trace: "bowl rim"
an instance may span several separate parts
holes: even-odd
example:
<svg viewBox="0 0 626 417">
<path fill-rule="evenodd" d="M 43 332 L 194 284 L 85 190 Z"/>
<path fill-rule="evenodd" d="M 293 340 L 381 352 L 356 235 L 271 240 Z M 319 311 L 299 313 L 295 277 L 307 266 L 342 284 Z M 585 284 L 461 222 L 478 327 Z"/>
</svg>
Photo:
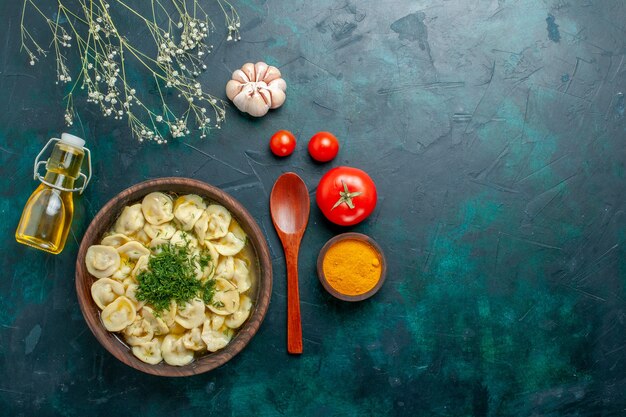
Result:
<svg viewBox="0 0 626 417">
<path fill-rule="evenodd" d="M 319 281 L 326 290 L 328 292 L 336 298 L 344 301 L 355 302 L 361 301 L 370 298 L 380 290 L 386 278 L 387 263 L 384 253 L 379 245 L 374 239 L 367 235 L 355 232 L 346 232 L 333 237 L 327 241 L 320 251 L 317 261 L 317 273 Z M 343 240 L 356 240 L 368 243 L 377 251 L 380 257 L 381 265 L 381 275 L 376 285 L 371 289 L 365 293 L 357 295 L 349 295 L 343 294 L 334 289 L 326 279 L 323 269 L 323 260 L 327 252 L 332 245 Z"/>
<path fill-rule="evenodd" d="M 181 177 L 162 177 L 141 182 L 127 188 L 114 196 L 103 206 L 89 224 L 80 245 L 76 260 L 75 286 L 79 305 L 83 316 L 91 332 L 105 349 L 124 364 L 145 373 L 159 376 L 178 377 L 202 374 L 223 365 L 244 349 L 258 330 L 268 310 L 272 291 L 272 267 L 268 244 L 265 237 L 256 221 L 242 204 L 228 193 L 212 185 L 198 180 Z M 105 329 L 100 319 L 98 308 L 92 300 L 90 291 L 91 285 L 96 279 L 87 271 L 84 263 L 86 252 L 89 246 L 96 244 L 109 229 L 118 216 L 121 209 L 130 203 L 138 201 L 149 193 L 155 191 L 185 193 L 195 193 L 226 207 L 238 221 L 246 233 L 256 255 L 259 269 L 257 297 L 253 312 L 228 345 L 219 351 L 205 355 L 182 367 L 169 365 L 162 362 L 157 365 L 151 365 L 141 361 L 133 355 L 130 349 L 116 333 L 112 333 Z"/>
</svg>

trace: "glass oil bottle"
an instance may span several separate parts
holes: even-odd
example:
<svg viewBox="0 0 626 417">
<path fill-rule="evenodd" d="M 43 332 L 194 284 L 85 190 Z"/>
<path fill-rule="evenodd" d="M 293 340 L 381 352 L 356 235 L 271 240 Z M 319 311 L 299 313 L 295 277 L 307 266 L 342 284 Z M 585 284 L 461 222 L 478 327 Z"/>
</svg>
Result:
<svg viewBox="0 0 626 417">
<path fill-rule="evenodd" d="M 31 195 L 24 208 L 15 236 L 18 242 L 39 249 L 55 254 L 60 253 L 63 249 L 70 230 L 74 210 L 73 193 L 78 191 L 82 194 L 91 177 L 91 160 L 89 150 L 84 147 L 86 141 L 73 135 L 63 133 L 61 139 L 55 138 L 50 139 L 35 159 L 34 170 L 34 179 L 38 179 L 41 183 Z M 52 143 L 55 143 L 48 161 L 39 161 L 43 154 Z M 87 156 L 88 170 L 88 176 L 81 172 L 81 168 L 85 155 Z M 40 165 L 46 165 L 46 174 L 42 177 L 39 173 Z M 75 188 L 75 180 L 82 177 L 82 184 Z"/>
</svg>

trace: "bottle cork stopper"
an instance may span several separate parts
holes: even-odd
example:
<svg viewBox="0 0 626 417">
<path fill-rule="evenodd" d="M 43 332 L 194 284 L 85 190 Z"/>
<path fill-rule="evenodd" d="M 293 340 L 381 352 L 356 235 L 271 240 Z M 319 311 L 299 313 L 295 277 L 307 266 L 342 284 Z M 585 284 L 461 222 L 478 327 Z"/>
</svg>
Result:
<svg viewBox="0 0 626 417">
<path fill-rule="evenodd" d="M 69 145 L 74 146 L 79 148 L 83 148 L 85 144 L 85 140 L 81 138 L 71 134 L 67 133 L 62 133 L 61 138 L 61 142 L 63 142 Z"/>
</svg>

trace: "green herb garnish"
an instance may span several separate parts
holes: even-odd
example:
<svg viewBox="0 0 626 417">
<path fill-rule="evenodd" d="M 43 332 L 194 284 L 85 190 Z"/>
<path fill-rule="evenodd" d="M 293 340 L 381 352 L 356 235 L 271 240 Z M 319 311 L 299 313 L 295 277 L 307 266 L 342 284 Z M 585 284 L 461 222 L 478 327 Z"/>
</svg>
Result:
<svg viewBox="0 0 626 417">
<path fill-rule="evenodd" d="M 199 296 L 207 305 L 211 302 L 214 292 L 215 280 L 208 280 L 205 284 L 196 279 L 196 261 L 203 268 L 209 265 L 211 258 L 207 251 L 198 255 L 190 256 L 188 246 L 182 246 L 172 245 L 168 243 L 158 247 L 159 253 L 150 256 L 148 263 L 148 268 L 137 276 L 138 284 L 136 295 L 137 300 L 146 302 L 152 305 L 157 313 L 169 308 L 172 300 L 181 305 Z"/>
<path fill-rule="evenodd" d="M 210 279 L 203 285 L 202 292 L 202 300 L 204 301 L 205 305 L 211 304 L 213 296 L 215 292 L 215 286 L 216 282 L 215 279 Z"/>
</svg>

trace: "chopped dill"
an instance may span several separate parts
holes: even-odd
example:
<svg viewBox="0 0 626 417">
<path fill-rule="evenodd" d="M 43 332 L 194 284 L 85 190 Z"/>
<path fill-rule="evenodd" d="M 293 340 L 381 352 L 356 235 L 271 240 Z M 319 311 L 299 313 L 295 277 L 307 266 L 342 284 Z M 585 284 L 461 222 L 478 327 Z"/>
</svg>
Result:
<svg viewBox="0 0 626 417">
<path fill-rule="evenodd" d="M 199 296 L 206 304 L 210 304 L 214 293 L 215 280 L 209 280 L 204 283 L 196 279 L 196 261 L 203 269 L 210 264 L 211 258 L 206 250 L 199 255 L 191 255 L 188 246 L 181 246 L 168 244 L 159 245 L 157 254 L 151 254 L 148 263 L 148 268 L 137 276 L 138 284 L 136 295 L 137 300 L 144 301 L 153 306 L 157 313 L 169 308 L 171 300 L 181 305 Z"/>
<path fill-rule="evenodd" d="M 203 285 L 202 292 L 202 300 L 204 301 L 205 305 L 211 304 L 213 296 L 215 292 L 215 283 L 216 283 L 215 279 L 210 279 Z"/>
</svg>

